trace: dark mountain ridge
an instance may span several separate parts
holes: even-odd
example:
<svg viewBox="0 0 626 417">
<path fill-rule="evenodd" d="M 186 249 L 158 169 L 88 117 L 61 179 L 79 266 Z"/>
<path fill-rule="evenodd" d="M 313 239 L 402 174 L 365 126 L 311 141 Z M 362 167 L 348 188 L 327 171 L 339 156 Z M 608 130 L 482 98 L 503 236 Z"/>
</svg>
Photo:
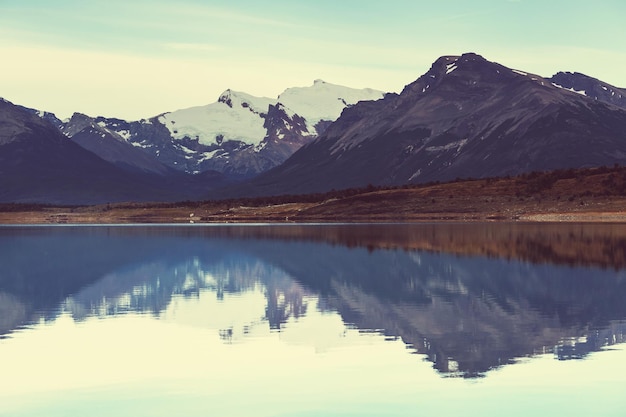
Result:
<svg viewBox="0 0 626 417">
<path fill-rule="evenodd" d="M 436 60 L 428 72 L 409 85 L 398 95 L 389 94 L 383 99 L 373 102 L 361 102 L 344 110 L 341 116 L 316 140 L 300 149 L 282 165 L 252 180 L 247 187 L 236 190 L 233 194 L 258 195 L 322 192 L 327 190 L 374 185 L 396 185 L 474 177 L 478 178 L 511 175 L 525 172 L 619 164 L 626 163 L 626 111 L 616 104 L 576 93 L 554 84 L 551 80 L 491 62 L 476 54 L 469 53 L 461 56 L 444 56 Z"/>
</svg>

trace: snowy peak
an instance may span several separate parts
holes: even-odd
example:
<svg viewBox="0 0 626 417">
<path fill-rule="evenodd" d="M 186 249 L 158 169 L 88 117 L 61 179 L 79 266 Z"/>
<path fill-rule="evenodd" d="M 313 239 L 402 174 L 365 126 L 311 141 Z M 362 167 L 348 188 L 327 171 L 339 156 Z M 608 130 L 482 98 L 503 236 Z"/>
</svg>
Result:
<svg viewBox="0 0 626 417">
<path fill-rule="evenodd" d="M 269 108 L 280 103 L 291 117 L 296 114 L 305 119 L 308 132 L 312 136 L 318 133 L 315 127 L 321 120 L 332 121 L 337 119 L 345 107 L 362 100 L 371 100 L 383 97 L 383 93 L 372 89 L 354 89 L 328 83 L 322 80 L 316 80 L 312 86 L 286 89 L 277 99 L 253 96 L 249 94 L 228 89 L 221 94 L 216 103 L 185 109 L 163 114 L 157 120 L 167 127 L 174 139 L 187 139 L 207 146 L 218 145 L 223 142 L 234 141 L 249 145 L 259 145 L 266 135 L 264 126 Z"/>
<path fill-rule="evenodd" d="M 275 102 L 272 99 L 264 97 L 257 97 L 241 92 L 234 91 L 230 89 L 228 89 L 220 95 L 217 102 L 225 105 L 232 109 L 243 108 L 253 112 L 263 117 L 267 112 L 267 108 L 270 103 Z"/>
<path fill-rule="evenodd" d="M 189 172 L 200 172 L 207 169 L 247 176 L 272 168 L 282 162 L 300 147 L 316 138 L 331 123 L 337 119 L 345 108 L 363 100 L 374 100 L 384 97 L 382 92 L 370 89 L 355 89 L 332 84 L 317 78 L 311 86 L 286 89 L 277 99 L 253 96 L 249 94 L 228 89 L 223 92 L 215 103 L 165 113 L 155 119 L 168 130 L 171 140 L 167 146 L 173 152 L 167 152 L 162 146 L 157 158 L 164 159 L 165 154 L 169 155 L 168 165 L 177 169 L 183 169 Z M 177 152 L 181 157 L 174 157 Z"/>
<path fill-rule="evenodd" d="M 229 89 L 220 95 L 217 102 L 208 105 L 179 110 L 170 113 L 166 113 L 159 117 L 158 121 L 167 127 L 174 139 L 187 139 L 205 145 L 216 145 L 224 141 L 236 141 L 248 144 L 259 144 L 265 135 L 265 131 L 263 127 L 264 122 L 269 106 L 276 101 L 265 97 L 257 97 L 244 93 L 234 91 Z"/>
<path fill-rule="evenodd" d="M 365 89 L 356 89 L 329 83 L 317 78 L 311 87 L 295 87 L 286 89 L 283 93 L 279 95 L 278 101 L 286 107 L 305 119 L 310 132 L 317 132 L 315 126 L 321 121 L 333 121 L 337 119 L 345 108 L 353 105 L 360 101 L 368 101 L 380 99 L 384 97 L 384 93 L 380 91 L 367 88 Z"/>
</svg>

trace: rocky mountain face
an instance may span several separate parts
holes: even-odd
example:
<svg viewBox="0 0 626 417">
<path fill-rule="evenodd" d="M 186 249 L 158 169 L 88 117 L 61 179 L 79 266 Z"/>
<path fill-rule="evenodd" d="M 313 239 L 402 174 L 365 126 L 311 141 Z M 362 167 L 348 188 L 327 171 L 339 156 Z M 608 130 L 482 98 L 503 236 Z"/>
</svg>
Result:
<svg viewBox="0 0 626 417">
<path fill-rule="evenodd" d="M 62 126 L 63 133 L 91 151 L 114 163 L 130 165 L 136 160 L 142 170 L 161 172 L 164 165 L 176 170 L 195 174 L 208 171 L 215 171 L 234 178 L 251 177 L 281 164 L 299 148 L 319 136 L 328 125 L 338 118 L 344 108 L 362 100 L 380 99 L 384 93 L 369 89 L 357 90 L 316 80 L 313 86 L 287 89 L 276 99 L 257 97 L 244 93 L 226 90 L 215 103 L 166 113 L 146 120 L 129 122 L 117 119 L 91 118 L 78 114 Z M 136 152 L 123 152 L 120 143 L 125 143 L 142 152 L 161 164 L 156 165 L 138 156 Z M 121 157 L 125 153 L 129 158 Z"/>
<path fill-rule="evenodd" d="M 626 163 L 626 111 L 616 104 L 622 91 L 600 82 L 598 89 L 608 94 L 590 94 L 593 89 L 586 85 L 586 95 L 570 91 L 568 85 L 575 90 L 584 86 L 568 83 L 569 77 L 558 75 L 550 79 L 509 68 L 472 53 L 459 56 L 444 56 L 436 60 L 428 72 L 409 85 L 399 94 L 389 94 L 383 100 L 362 102 L 344 110 L 340 118 L 317 139 L 299 150 L 282 165 L 256 178 L 232 194 L 298 194 L 372 185 L 389 185 L 452 180 L 456 178 L 505 176 L 538 170 L 586 167 Z M 577 83 L 593 79 L 572 76 Z"/>
</svg>

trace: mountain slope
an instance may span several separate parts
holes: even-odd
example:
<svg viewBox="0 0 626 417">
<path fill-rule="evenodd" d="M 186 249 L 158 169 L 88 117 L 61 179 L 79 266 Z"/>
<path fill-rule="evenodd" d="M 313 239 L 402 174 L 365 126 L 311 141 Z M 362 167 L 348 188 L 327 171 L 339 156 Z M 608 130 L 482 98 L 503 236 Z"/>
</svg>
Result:
<svg viewBox="0 0 626 417">
<path fill-rule="evenodd" d="M 282 165 L 251 181 L 248 186 L 237 190 L 235 194 L 277 194 L 308 193 L 369 185 L 388 185 L 448 180 L 458 178 L 500 176 L 540 170 L 620 164 L 626 163 L 626 111 L 614 105 L 555 86 L 550 80 L 489 61 L 476 54 L 469 53 L 461 56 L 445 56 L 438 59 L 427 73 L 409 85 L 398 95 L 388 95 L 381 101 L 360 103 L 349 108 L 316 140 L 300 149 Z"/>
</svg>

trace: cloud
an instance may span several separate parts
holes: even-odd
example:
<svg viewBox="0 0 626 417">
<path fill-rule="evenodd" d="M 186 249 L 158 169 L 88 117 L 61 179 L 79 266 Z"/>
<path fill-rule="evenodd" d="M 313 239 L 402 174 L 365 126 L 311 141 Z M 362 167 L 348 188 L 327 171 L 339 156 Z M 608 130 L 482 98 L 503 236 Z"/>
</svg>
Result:
<svg viewBox="0 0 626 417">
<path fill-rule="evenodd" d="M 168 42 L 163 44 L 164 49 L 170 49 L 175 50 L 197 52 L 218 51 L 223 48 L 217 45 L 204 43 L 195 43 L 173 42 Z"/>
</svg>

